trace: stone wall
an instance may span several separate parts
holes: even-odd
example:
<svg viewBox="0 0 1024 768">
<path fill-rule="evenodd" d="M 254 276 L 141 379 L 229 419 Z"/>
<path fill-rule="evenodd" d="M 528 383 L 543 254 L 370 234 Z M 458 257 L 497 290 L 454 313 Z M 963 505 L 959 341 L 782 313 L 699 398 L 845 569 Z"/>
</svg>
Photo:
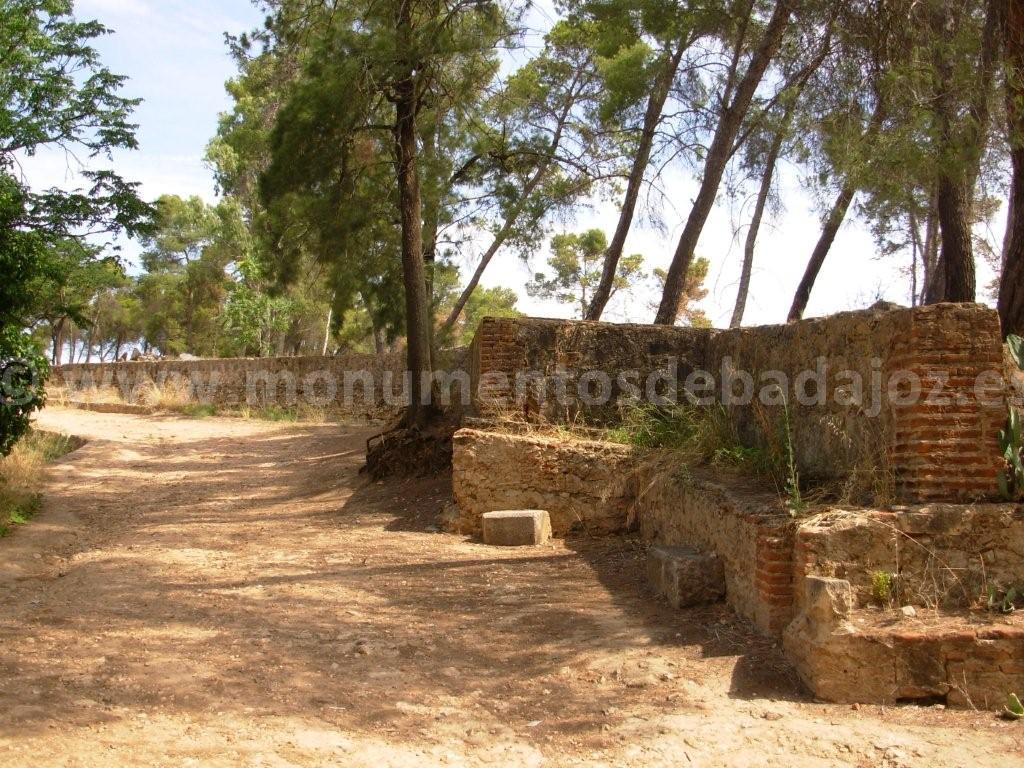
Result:
<svg viewBox="0 0 1024 768">
<path fill-rule="evenodd" d="M 970 607 L 984 601 L 989 586 L 1001 589 L 1024 585 L 1024 510 L 1014 504 L 949 505 L 938 504 L 887 511 L 847 510 L 828 512 L 814 517 L 802 524 L 797 532 L 794 562 L 796 582 L 812 576 L 842 579 L 851 584 L 856 608 L 878 603 L 871 589 L 875 573 L 894 574 L 894 600 L 901 606 L 909 605 L 950 609 Z"/>
<path fill-rule="evenodd" d="M 835 702 L 893 704 L 907 703 L 942 704 L 956 707 L 999 711 L 1005 703 L 1009 692 L 1019 691 L 1024 685 L 1024 623 L 1018 613 L 1009 616 L 972 614 L 940 615 L 919 611 L 916 616 L 855 610 L 850 584 L 844 580 L 812 576 L 805 581 L 805 607 L 786 630 L 782 641 L 787 657 L 816 698 Z"/>
<path fill-rule="evenodd" d="M 769 636 L 778 636 L 793 617 L 793 525 L 776 494 L 743 488 L 748 484 L 736 477 L 707 478 L 681 474 L 666 465 L 646 468 L 639 478 L 639 491 L 633 513 L 639 522 L 642 536 L 651 543 L 686 547 L 717 555 L 723 563 L 726 581 L 726 599 L 733 609 Z"/>
<path fill-rule="evenodd" d="M 656 545 L 683 546 L 720 557 L 726 577 L 726 599 L 735 610 L 770 636 L 778 636 L 793 616 L 793 524 L 776 493 L 749 488 L 749 479 L 698 477 L 670 461 L 640 463 L 629 448 L 615 444 L 561 437 L 462 429 L 454 438 L 453 483 L 455 500 L 459 511 L 459 529 L 466 533 L 479 533 L 481 517 L 485 512 L 514 509 L 541 509 L 550 512 L 554 536 L 563 537 L 574 531 L 596 534 L 621 532 L 638 526 L 644 539 Z"/>
<path fill-rule="evenodd" d="M 470 355 L 475 406 L 484 414 L 507 410 L 526 419 L 565 423 L 580 419 L 597 425 L 617 422 L 629 388 L 635 387 L 645 396 L 646 382 L 651 377 L 655 393 L 661 395 L 669 385 L 678 390 L 693 371 L 703 365 L 708 353 L 709 340 L 716 332 L 704 329 L 580 322 L 532 318 L 487 318 L 481 323 L 472 345 Z M 603 403 L 587 403 L 580 390 L 597 394 L 597 384 L 586 380 L 588 372 L 610 372 L 610 396 Z M 541 388 L 536 385 L 537 376 L 547 379 Z M 566 393 L 559 404 L 559 387 Z"/>
<path fill-rule="evenodd" d="M 986 609 L 989 587 L 999 596 L 1024 583 L 1024 511 L 1016 504 L 957 505 L 941 504 L 888 511 L 834 510 L 807 519 L 797 529 L 793 554 L 794 620 L 784 631 L 784 648 L 799 674 L 816 696 L 830 701 L 887 703 L 925 701 L 988 709 L 1001 706 L 1007 693 L 1024 685 L 1024 621 Z M 882 595 L 873 583 L 880 574 L 891 576 L 891 595 Z"/>
<path fill-rule="evenodd" d="M 460 529 L 466 533 L 480 532 L 481 516 L 486 512 L 523 509 L 540 509 L 550 512 L 553 535 L 563 537 L 574 531 L 594 534 L 618 532 L 627 529 L 630 506 L 635 493 L 632 456 L 627 448 L 605 443 L 532 435 L 520 435 L 464 429 L 454 436 L 453 473 L 453 490 L 460 517 Z"/>
<path fill-rule="evenodd" d="M 49 385 L 63 389 L 70 399 L 96 391 L 115 393 L 123 402 L 145 404 L 161 391 L 168 391 L 184 403 L 208 404 L 223 407 L 275 405 L 288 408 L 299 404 L 342 409 L 357 415 L 376 415 L 401 400 L 404 389 L 404 362 L 402 354 L 390 353 L 381 356 L 356 354 L 327 357 L 248 358 L 144 361 L 64 365 L 54 369 Z"/>
<path fill-rule="evenodd" d="M 681 401 L 686 391 L 726 405 L 746 444 L 777 444 L 787 423 L 800 475 L 809 481 L 842 481 L 856 473 L 877 473 L 907 501 L 972 501 L 994 497 L 999 466 L 998 432 L 1006 418 L 1006 391 L 998 316 L 985 306 L 948 304 L 920 308 L 855 312 L 783 325 L 722 331 L 519 318 L 487 319 L 481 326 L 471 350 L 474 403 L 480 413 L 508 412 L 533 421 L 615 423 L 627 401 L 661 399 L 673 390 Z M 607 397 L 598 397 L 602 373 L 608 387 Z M 548 378 L 539 390 L 531 384 L 540 375 Z M 754 397 L 746 402 L 742 397 L 749 385 Z"/>
</svg>

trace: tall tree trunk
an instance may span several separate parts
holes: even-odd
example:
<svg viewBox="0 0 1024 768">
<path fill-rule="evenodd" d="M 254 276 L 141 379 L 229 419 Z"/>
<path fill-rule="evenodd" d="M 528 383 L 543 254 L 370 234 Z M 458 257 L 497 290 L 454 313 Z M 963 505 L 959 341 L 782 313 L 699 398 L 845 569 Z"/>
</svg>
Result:
<svg viewBox="0 0 1024 768">
<path fill-rule="evenodd" d="M 65 324 L 65 319 L 61 318 L 53 327 L 52 336 L 53 347 L 51 361 L 54 367 L 61 365 L 62 359 L 63 336 Z"/>
<path fill-rule="evenodd" d="M 857 190 L 857 184 L 849 177 L 832 208 L 797 289 L 788 317 L 789 321 L 800 320 L 805 312 L 813 286 L 843 222 Z"/>
<path fill-rule="evenodd" d="M 322 346 L 321 355 L 325 357 L 327 356 L 331 333 L 331 328 L 333 319 L 334 299 L 334 295 L 332 297 L 326 321 L 324 338 Z"/>
<path fill-rule="evenodd" d="M 1024 335 L 1024 0 L 1008 0 L 1004 30 L 1006 70 L 1006 100 L 1013 172 L 1010 202 L 1010 212 L 1007 224 L 1008 237 L 999 295 L 998 306 L 1004 337 L 1010 334 Z"/>
<path fill-rule="evenodd" d="M 86 359 L 85 361 L 87 364 L 91 362 L 96 324 L 94 320 L 90 325 L 86 342 L 87 346 L 86 351 Z"/>
<path fill-rule="evenodd" d="M 655 320 L 656 324 L 673 325 L 677 319 L 685 285 L 685 281 L 698 241 L 713 207 L 735 140 L 754 95 L 771 61 L 778 49 L 789 23 L 792 12 L 792 0 L 777 0 L 771 19 L 741 81 L 736 89 L 734 98 L 724 107 L 705 164 L 701 186 L 684 228 L 667 274 L 662 299 Z"/>
<path fill-rule="evenodd" d="M 855 196 L 859 186 L 856 177 L 848 176 L 825 222 L 821 234 L 809 260 L 805 272 L 795 293 L 793 302 L 787 319 L 791 321 L 800 320 L 805 312 L 815 282 Z M 885 114 L 884 107 L 880 99 L 874 107 L 869 123 L 860 139 L 861 145 L 867 147 L 868 152 L 881 128 Z"/>
<path fill-rule="evenodd" d="M 433 297 L 437 250 L 437 241 L 440 213 L 440 201 L 438 197 L 438 191 L 428 186 L 427 192 L 422 201 L 423 231 L 423 257 L 426 273 L 428 302 L 433 302 Z M 422 157 L 424 166 L 429 168 L 435 165 L 437 152 L 437 130 L 436 126 L 422 138 Z"/>
<path fill-rule="evenodd" d="M 639 142 L 630 173 L 616 229 L 605 253 L 602 274 L 591 301 L 584 314 L 584 320 L 599 321 L 611 296 L 618 267 L 633 220 L 644 178 L 650 159 L 655 136 L 662 117 L 665 105 L 686 47 L 681 41 L 676 51 L 667 56 L 655 80 L 647 105 Z"/>
<path fill-rule="evenodd" d="M 923 286 L 919 304 L 931 304 L 941 302 L 945 287 L 944 269 L 940 259 L 939 246 L 939 227 L 937 209 L 937 193 L 933 193 L 929 202 L 929 209 L 926 224 L 926 230 L 923 261 L 924 267 Z"/>
<path fill-rule="evenodd" d="M 943 300 L 950 302 L 974 302 L 976 297 L 976 281 L 971 222 L 972 193 L 961 180 L 953 178 L 947 174 L 942 174 L 939 183 L 938 206 L 941 234 L 941 259 L 944 275 Z"/>
<path fill-rule="evenodd" d="M 422 225 L 422 206 L 417 161 L 417 100 L 414 62 L 403 62 L 404 74 L 395 86 L 396 123 L 394 127 L 401 226 L 401 251 L 405 299 L 407 343 L 407 366 L 411 379 L 411 401 L 406 420 L 408 424 L 424 422 L 432 410 L 431 376 L 430 323 L 426 276 L 423 254 Z M 412 53 L 412 26 L 410 2 L 401 2 L 396 23 L 399 39 L 406 44 L 400 50 Z"/>
<path fill-rule="evenodd" d="M 911 242 L 911 283 L 910 298 L 912 307 L 918 306 L 918 290 L 920 257 L 922 252 L 919 226 L 916 214 L 911 210 L 908 224 Z"/>
<path fill-rule="evenodd" d="M 1014 198 L 1011 186 L 1011 191 L 1007 203 L 1007 226 L 1004 233 L 1001 255 L 1001 263 L 1000 274 L 1005 267 L 1011 245 L 1013 229 L 1011 225 L 1015 218 L 1015 212 L 1017 208 L 1017 202 Z M 1013 162 L 1012 149 L 1011 147 L 1011 163 Z"/>
<path fill-rule="evenodd" d="M 990 95 L 993 87 L 1001 43 L 1000 36 L 1002 6 L 1009 0 L 988 0 L 976 86 L 968 96 L 965 117 L 961 117 L 960 86 L 954 79 L 955 63 L 941 46 L 936 63 L 939 85 L 935 106 L 939 129 L 941 158 L 938 182 L 938 211 L 941 233 L 941 262 L 944 275 L 943 300 L 951 302 L 972 302 L 976 300 L 976 282 L 972 232 L 974 192 L 987 139 L 990 119 Z M 962 12 L 956 3 L 943 3 L 935 17 L 936 35 L 940 39 L 956 32 L 962 23 Z"/>
<path fill-rule="evenodd" d="M 749 293 L 756 243 L 774 177 L 775 170 L 788 127 L 795 103 L 795 98 L 784 116 L 782 123 L 776 133 L 766 159 L 760 187 L 744 245 L 744 256 L 736 300 L 730 323 L 730 328 L 736 328 L 741 326 Z"/>
</svg>

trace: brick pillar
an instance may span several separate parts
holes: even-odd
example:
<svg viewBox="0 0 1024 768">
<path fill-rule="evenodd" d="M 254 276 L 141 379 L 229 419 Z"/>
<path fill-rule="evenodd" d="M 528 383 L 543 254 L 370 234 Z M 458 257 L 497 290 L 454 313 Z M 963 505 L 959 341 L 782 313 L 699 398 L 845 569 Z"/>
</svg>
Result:
<svg viewBox="0 0 1024 768">
<path fill-rule="evenodd" d="M 518 341 L 517 322 L 510 318 L 486 318 L 481 322 L 472 344 L 472 364 L 471 379 L 474 409 L 481 415 L 493 414 L 511 406 L 515 392 L 515 374 L 526 366 L 526 354 L 524 346 Z"/>
<path fill-rule="evenodd" d="M 758 525 L 756 545 L 756 622 L 763 631 L 770 635 L 779 635 L 794 616 L 794 526 L 787 524 L 781 526 L 775 525 Z"/>
<path fill-rule="evenodd" d="M 908 312 L 908 328 L 898 337 L 884 369 L 887 383 L 897 375 L 904 395 L 914 377 L 921 382 L 921 396 L 908 405 L 892 404 L 893 438 L 890 455 L 899 493 L 906 501 L 969 501 L 991 499 L 997 494 L 997 476 L 1000 466 L 998 434 L 1007 417 L 1005 384 L 1002 379 L 1003 354 L 998 314 L 984 306 L 939 304 Z"/>
</svg>

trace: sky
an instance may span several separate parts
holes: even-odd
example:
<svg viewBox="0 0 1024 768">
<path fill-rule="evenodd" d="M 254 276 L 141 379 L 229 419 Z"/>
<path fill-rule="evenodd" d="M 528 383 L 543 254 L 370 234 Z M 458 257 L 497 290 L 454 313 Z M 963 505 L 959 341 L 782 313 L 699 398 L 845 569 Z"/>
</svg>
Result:
<svg viewBox="0 0 1024 768">
<path fill-rule="evenodd" d="M 136 112 L 140 150 L 115 154 L 114 165 L 125 178 L 140 182 L 143 196 L 151 200 L 162 194 L 198 195 L 212 203 L 217 199 L 212 173 L 203 163 L 205 148 L 216 129 L 218 114 L 232 106 L 223 83 L 236 73 L 224 42 L 224 33 L 238 34 L 260 25 L 263 16 L 246 0 L 77 0 L 74 11 L 79 19 L 95 18 L 115 32 L 96 43 L 106 67 L 129 78 L 123 94 L 144 100 Z M 758 243 L 745 325 L 784 322 L 794 292 L 820 231 L 820 216 L 811 193 L 802 184 L 798 170 L 786 165 L 780 172 L 780 195 L 784 208 L 780 215 L 763 225 Z M 873 239 L 862 223 L 848 220 L 839 234 L 811 295 L 807 316 L 867 307 L 881 298 L 901 304 L 909 304 L 908 258 L 878 260 Z M 735 300 L 745 229 L 733 234 L 744 220 L 742 202 L 722 198 L 705 228 L 697 252 L 711 261 L 703 308 L 716 327 L 727 326 Z M 648 270 L 668 266 L 698 184 L 690 175 L 679 170 L 666 177 L 668 204 L 662 212 L 663 230 L 635 225 L 626 246 L 626 253 L 643 253 Z M 508 286 L 520 294 L 519 308 L 530 315 L 568 317 L 575 307 L 528 298 L 524 285 L 543 264 L 548 254 L 542 250 L 525 264 L 510 253 L 499 254 L 481 282 L 487 286 Z M 24 161 L 24 172 L 32 186 L 75 186 L 78 161 L 61 153 L 45 151 Z M 658 297 L 648 288 L 615 299 L 604 318 L 613 321 L 651 322 Z M 559 230 L 578 231 L 599 226 L 610 237 L 619 214 L 614 202 L 602 202 L 580 210 L 574 221 L 559 223 Z M 979 268 L 979 299 L 989 300 L 983 289 L 992 276 L 982 264 Z M 465 253 L 464 274 L 475 268 L 476 254 Z M 550 15 L 541 8 L 536 23 L 541 26 Z M 124 249 L 129 258 L 139 249 L 129 244 Z"/>
</svg>

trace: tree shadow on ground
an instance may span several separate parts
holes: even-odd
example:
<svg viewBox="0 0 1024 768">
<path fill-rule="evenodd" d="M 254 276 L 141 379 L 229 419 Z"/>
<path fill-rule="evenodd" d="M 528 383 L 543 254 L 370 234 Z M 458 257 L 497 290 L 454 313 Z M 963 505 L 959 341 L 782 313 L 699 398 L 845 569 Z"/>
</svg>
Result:
<svg viewBox="0 0 1024 768">
<path fill-rule="evenodd" d="M 497 550 L 460 537 L 431 532 L 450 493 L 446 478 L 372 483 L 358 477 L 364 435 L 322 428 L 293 427 L 270 435 L 244 438 L 209 434 L 107 450 L 92 443 L 72 463 L 74 475 L 54 490 L 49 501 L 75 511 L 82 531 L 45 573 L 0 586 L 0 707 L 10 714 L 0 729 L 6 735 L 41 729 L 54 722 L 83 726 L 121 718 L 125 710 L 315 717 L 340 729 L 363 733 L 419 734 L 457 727 L 460 717 L 500 728 L 521 729 L 529 741 L 568 736 L 596 749 L 608 742 L 603 727 L 639 710 L 686 711 L 704 706 L 691 682 L 724 687 L 729 695 L 800 698 L 777 650 L 721 606 L 674 613 L 644 591 L 641 547 L 631 539 L 580 539 L 536 550 Z"/>
</svg>

